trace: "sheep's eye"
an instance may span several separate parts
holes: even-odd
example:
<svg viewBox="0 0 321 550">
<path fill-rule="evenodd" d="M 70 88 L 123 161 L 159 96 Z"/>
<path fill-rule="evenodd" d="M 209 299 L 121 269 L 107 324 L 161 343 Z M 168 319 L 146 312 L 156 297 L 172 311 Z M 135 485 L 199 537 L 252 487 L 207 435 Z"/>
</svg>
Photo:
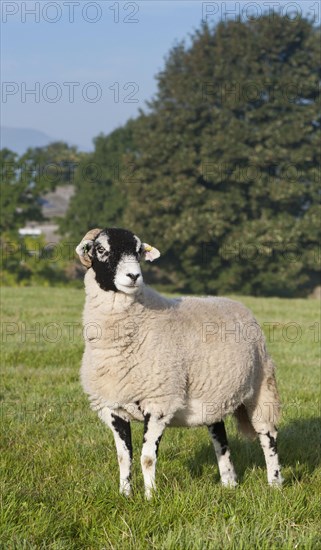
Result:
<svg viewBox="0 0 321 550">
<path fill-rule="evenodd" d="M 98 252 L 102 254 L 102 253 L 106 252 L 105 251 L 104 247 L 100 246 L 98 246 L 97 249 Z"/>
</svg>

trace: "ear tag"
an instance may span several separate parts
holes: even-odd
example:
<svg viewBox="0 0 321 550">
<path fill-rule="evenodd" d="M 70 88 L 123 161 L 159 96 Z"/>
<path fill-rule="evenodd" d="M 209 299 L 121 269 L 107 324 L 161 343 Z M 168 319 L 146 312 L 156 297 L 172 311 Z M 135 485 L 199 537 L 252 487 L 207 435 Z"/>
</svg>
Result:
<svg viewBox="0 0 321 550">
<path fill-rule="evenodd" d="M 150 261 L 152 261 L 160 257 L 160 252 L 155 248 L 145 243 L 144 242 L 144 246 L 145 260 Z"/>
</svg>

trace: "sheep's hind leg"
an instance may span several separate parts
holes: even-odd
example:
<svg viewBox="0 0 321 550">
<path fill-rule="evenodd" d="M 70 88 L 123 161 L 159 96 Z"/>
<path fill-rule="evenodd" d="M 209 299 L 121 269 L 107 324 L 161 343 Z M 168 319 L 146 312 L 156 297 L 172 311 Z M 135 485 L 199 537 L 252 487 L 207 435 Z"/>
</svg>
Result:
<svg viewBox="0 0 321 550">
<path fill-rule="evenodd" d="M 274 486 L 281 486 L 283 482 L 277 451 L 277 445 L 276 441 L 277 435 L 277 431 L 275 427 L 270 425 L 261 426 L 261 430 L 256 433 L 258 433 L 261 445 L 265 458 L 267 469 L 267 473 L 268 481 L 269 485 Z"/>
<path fill-rule="evenodd" d="M 150 415 L 148 412 L 144 416 L 144 434 L 141 458 L 141 466 L 144 479 L 145 493 L 146 498 L 150 499 L 156 488 L 155 483 L 156 462 L 157 460 L 158 448 L 163 432 L 165 428 L 165 424 L 162 420 Z"/>
<path fill-rule="evenodd" d="M 131 492 L 131 474 L 132 452 L 132 446 L 130 422 L 111 412 L 111 428 L 113 432 L 117 453 L 120 475 L 120 493 L 129 496 Z"/>
<path fill-rule="evenodd" d="M 208 429 L 212 439 L 212 441 L 216 455 L 220 474 L 221 478 L 221 482 L 223 486 L 233 487 L 237 485 L 237 477 L 231 460 L 224 422 L 220 421 L 208 426 Z"/>
</svg>

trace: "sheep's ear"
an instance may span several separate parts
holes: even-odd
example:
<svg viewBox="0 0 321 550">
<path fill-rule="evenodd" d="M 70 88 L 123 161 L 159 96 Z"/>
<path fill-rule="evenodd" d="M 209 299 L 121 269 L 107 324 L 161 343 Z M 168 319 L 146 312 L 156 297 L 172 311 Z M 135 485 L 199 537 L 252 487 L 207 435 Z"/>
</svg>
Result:
<svg viewBox="0 0 321 550">
<path fill-rule="evenodd" d="M 92 256 L 91 251 L 92 253 L 93 244 L 95 239 L 101 231 L 101 229 L 96 228 L 91 230 L 84 236 L 82 240 L 76 248 L 76 251 L 82 264 L 89 268 L 91 267 L 92 263 Z"/>
<path fill-rule="evenodd" d="M 150 261 L 152 261 L 160 257 L 160 253 L 159 250 L 146 243 L 143 243 L 143 252 L 145 260 Z"/>
</svg>

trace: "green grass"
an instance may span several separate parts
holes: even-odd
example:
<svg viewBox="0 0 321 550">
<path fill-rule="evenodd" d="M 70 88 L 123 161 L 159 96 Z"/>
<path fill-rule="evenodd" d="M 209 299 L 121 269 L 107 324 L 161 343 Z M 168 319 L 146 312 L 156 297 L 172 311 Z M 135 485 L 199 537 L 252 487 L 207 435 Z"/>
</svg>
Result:
<svg viewBox="0 0 321 550">
<path fill-rule="evenodd" d="M 240 439 L 231 419 L 227 423 L 232 455 L 241 483 L 236 490 L 222 489 L 206 428 L 167 430 L 161 443 L 157 471 L 158 493 L 151 503 L 144 500 L 139 458 L 142 436 L 142 425 L 134 425 L 134 495 L 128 500 L 118 494 L 118 468 L 112 435 L 91 411 L 80 386 L 78 374 L 82 351 L 81 314 L 84 297 L 83 291 L 64 289 L 23 288 L 2 290 L 2 381 L 1 385 L 2 441 L 1 522 L 0 547 L 4 549 L 172 549 L 228 549 L 321 548 L 320 496 L 321 492 L 319 401 L 320 394 L 319 339 L 316 329 L 319 321 L 319 305 L 316 301 L 244 298 L 240 299 L 253 310 L 260 323 L 278 323 L 274 338 L 268 338 L 268 347 L 278 367 L 277 374 L 283 406 L 283 413 L 279 434 L 279 452 L 286 482 L 282 490 L 272 489 L 267 486 L 263 455 L 258 443 Z M 297 329 L 287 323 L 298 323 L 302 332 L 296 342 L 291 342 Z M 27 333 L 31 328 L 36 330 L 35 334 Z"/>
</svg>

